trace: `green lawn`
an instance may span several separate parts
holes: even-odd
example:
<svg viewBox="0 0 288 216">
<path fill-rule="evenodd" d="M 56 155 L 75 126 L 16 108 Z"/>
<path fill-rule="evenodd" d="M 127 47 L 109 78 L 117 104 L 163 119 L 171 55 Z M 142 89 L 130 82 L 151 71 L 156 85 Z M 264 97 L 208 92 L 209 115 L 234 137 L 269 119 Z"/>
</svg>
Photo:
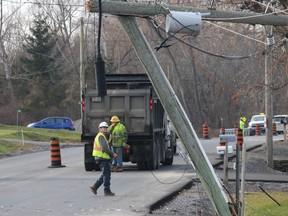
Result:
<svg viewBox="0 0 288 216">
<path fill-rule="evenodd" d="M 17 151 L 22 151 L 30 149 L 25 145 L 23 145 L 19 143 L 11 142 L 3 140 L 0 140 L 0 155 L 5 155 L 10 154 Z"/>
<path fill-rule="evenodd" d="M 45 129 L 35 128 L 20 127 L 14 126 L 4 125 L 0 125 L 0 139 L 20 139 L 36 141 L 48 141 L 49 143 L 50 138 L 54 137 L 59 139 L 59 142 L 80 142 L 81 132 L 79 131 L 70 131 L 62 129 L 60 130 Z"/>
<path fill-rule="evenodd" d="M 282 206 L 277 205 L 277 203 L 276 203 L 264 193 L 260 192 L 255 192 L 253 193 L 247 193 L 245 196 L 245 215 L 250 216 L 263 216 L 267 215 L 268 216 L 272 215 L 279 216 L 284 216 L 288 215 L 288 193 L 286 192 L 279 192 L 267 193 L 271 196 Z"/>
<path fill-rule="evenodd" d="M 49 142 L 51 138 L 57 138 L 59 141 L 61 143 L 67 142 L 72 143 L 81 143 L 80 139 L 81 135 L 80 131 L 57 130 L 45 129 L 33 128 L 21 127 L 5 125 L 0 125 L 0 155 L 3 154 L 9 154 L 14 152 L 17 151 L 25 150 L 25 146 L 18 142 L 14 142 L 5 140 L 6 139 L 14 139 L 34 141 L 38 141 Z"/>
</svg>

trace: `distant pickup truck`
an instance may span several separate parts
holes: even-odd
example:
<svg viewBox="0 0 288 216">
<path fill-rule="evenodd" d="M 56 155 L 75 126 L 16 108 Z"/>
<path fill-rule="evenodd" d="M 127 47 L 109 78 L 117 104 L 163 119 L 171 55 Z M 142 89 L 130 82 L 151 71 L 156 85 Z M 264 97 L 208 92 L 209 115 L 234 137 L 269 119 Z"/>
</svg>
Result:
<svg viewBox="0 0 288 216">
<path fill-rule="evenodd" d="M 275 115 L 273 118 L 273 123 L 276 123 L 276 130 L 278 134 L 283 134 L 284 132 L 284 125 L 286 125 L 288 120 L 288 115 Z"/>
<path fill-rule="evenodd" d="M 252 136 L 256 134 L 256 125 L 259 124 L 260 126 L 260 130 L 263 135 L 266 131 L 266 115 L 262 114 L 258 115 L 253 115 L 249 123 L 248 122 L 249 135 Z"/>
</svg>

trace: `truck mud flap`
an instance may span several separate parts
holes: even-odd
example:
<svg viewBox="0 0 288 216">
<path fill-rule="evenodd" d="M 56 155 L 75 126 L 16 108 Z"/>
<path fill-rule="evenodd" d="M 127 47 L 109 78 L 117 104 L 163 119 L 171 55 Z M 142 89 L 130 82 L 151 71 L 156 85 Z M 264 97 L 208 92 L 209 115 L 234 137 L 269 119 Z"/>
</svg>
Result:
<svg viewBox="0 0 288 216">
<path fill-rule="evenodd" d="M 159 168 L 160 160 L 160 146 L 159 141 L 154 141 L 153 144 L 152 148 L 151 146 L 151 150 L 150 161 L 149 159 L 146 163 L 147 170 L 154 170 Z"/>
<path fill-rule="evenodd" d="M 133 151 L 134 149 L 135 162 L 136 160 L 138 170 L 154 170 L 159 168 L 160 161 L 159 150 L 159 145 L 157 145 L 157 142 L 151 140 L 146 142 L 145 145 L 142 145 L 134 146 Z"/>
</svg>

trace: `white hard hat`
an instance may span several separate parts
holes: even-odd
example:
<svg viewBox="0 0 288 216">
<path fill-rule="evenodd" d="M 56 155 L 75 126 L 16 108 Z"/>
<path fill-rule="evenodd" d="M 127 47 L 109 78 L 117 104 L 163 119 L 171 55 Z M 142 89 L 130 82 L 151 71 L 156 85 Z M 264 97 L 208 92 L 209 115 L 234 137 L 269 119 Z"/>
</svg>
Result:
<svg viewBox="0 0 288 216">
<path fill-rule="evenodd" d="M 106 127 L 108 128 L 108 126 L 107 122 L 102 122 L 99 124 L 99 128 Z"/>
</svg>

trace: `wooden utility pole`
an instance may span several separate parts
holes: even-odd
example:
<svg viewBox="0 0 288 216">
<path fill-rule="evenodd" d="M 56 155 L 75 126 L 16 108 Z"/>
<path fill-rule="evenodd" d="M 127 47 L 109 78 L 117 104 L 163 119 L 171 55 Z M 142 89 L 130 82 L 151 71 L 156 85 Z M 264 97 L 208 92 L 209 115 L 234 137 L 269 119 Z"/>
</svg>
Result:
<svg viewBox="0 0 288 216">
<path fill-rule="evenodd" d="M 212 166 L 203 149 L 195 131 L 177 97 L 164 72 L 158 62 L 150 46 L 142 32 L 138 27 L 135 18 L 124 16 L 118 16 L 119 19 L 131 42 L 150 79 L 152 84 L 156 91 L 163 105 L 176 129 L 178 135 L 185 147 L 195 166 L 196 170 L 200 177 L 201 181 L 217 211 L 218 215 L 225 216 L 231 215 L 227 199 L 223 188 L 214 171 Z"/>
<path fill-rule="evenodd" d="M 179 11 L 207 13 L 212 13 L 209 15 L 204 15 L 206 16 L 201 18 L 204 20 L 234 23 L 257 24 L 266 25 L 283 26 L 287 26 L 288 20 L 288 15 L 278 14 L 274 13 L 266 14 L 262 14 L 251 12 L 224 11 L 214 9 L 212 10 L 205 8 L 188 7 L 168 5 L 159 3 L 155 4 L 141 3 L 136 3 L 121 1 L 116 1 L 102 0 L 102 12 L 114 15 L 120 15 L 140 17 L 152 17 L 156 15 L 163 15 L 165 16 L 170 13 L 169 10 L 175 11 Z M 90 12 L 99 12 L 98 0 L 88 0 L 87 7 Z"/>
<path fill-rule="evenodd" d="M 85 86 L 84 85 L 85 81 L 84 64 L 83 65 L 84 59 L 84 42 L 83 44 L 84 38 L 84 24 L 83 17 L 81 17 L 80 22 L 80 104 L 82 101 L 82 94 L 84 90 Z M 82 118 L 83 113 L 81 110 L 81 120 Z"/>
<path fill-rule="evenodd" d="M 273 111 L 272 100 L 272 70 L 269 70 L 269 65 L 271 65 L 271 45 L 268 44 L 268 42 L 267 43 L 265 47 L 265 105 L 266 125 L 266 154 L 267 166 L 271 168 L 273 168 L 273 145 L 272 126 Z M 268 38 L 270 33 L 268 33 L 266 29 L 265 29 L 267 40 L 268 41 Z"/>
</svg>

